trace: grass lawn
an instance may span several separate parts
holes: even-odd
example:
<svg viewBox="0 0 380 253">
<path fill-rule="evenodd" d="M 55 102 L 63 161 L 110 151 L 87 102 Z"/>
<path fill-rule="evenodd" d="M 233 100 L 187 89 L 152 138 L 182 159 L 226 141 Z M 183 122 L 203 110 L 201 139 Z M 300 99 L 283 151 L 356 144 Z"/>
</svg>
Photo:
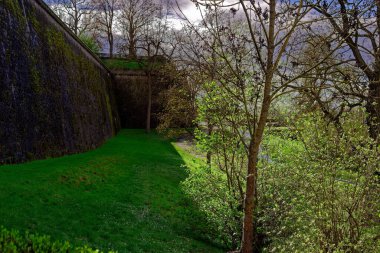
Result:
<svg viewBox="0 0 380 253">
<path fill-rule="evenodd" d="M 131 60 L 121 59 L 114 58 L 116 59 L 103 59 L 103 63 L 110 69 L 115 69 L 134 70 L 138 70 L 143 69 L 145 63 Z"/>
<path fill-rule="evenodd" d="M 99 148 L 86 153 L 10 166 L 0 166 L 0 224 L 10 229 L 28 230 L 34 233 L 50 235 L 52 239 L 69 241 L 76 245 L 86 244 L 103 250 L 112 249 L 121 252 L 222 252 L 222 250 L 203 240 L 199 227 L 202 219 L 200 215 L 181 190 L 179 184 L 187 175 L 181 167 L 182 158 L 168 141 L 155 134 L 146 134 L 141 130 L 122 130 L 118 135 Z"/>
</svg>

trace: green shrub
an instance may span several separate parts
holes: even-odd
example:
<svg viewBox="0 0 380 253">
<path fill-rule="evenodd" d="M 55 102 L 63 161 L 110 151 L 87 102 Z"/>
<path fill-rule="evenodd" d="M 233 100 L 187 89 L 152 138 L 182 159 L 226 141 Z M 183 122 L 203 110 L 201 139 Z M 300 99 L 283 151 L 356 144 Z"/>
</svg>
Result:
<svg viewBox="0 0 380 253">
<path fill-rule="evenodd" d="M 189 177 L 181 183 L 185 192 L 196 203 L 200 211 L 204 213 L 207 220 L 207 225 L 206 232 L 210 238 L 217 243 L 219 243 L 228 248 L 236 248 L 239 244 L 241 225 L 242 212 L 240 203 L 238 201 L 231 193 L 231 191 L 226 183 L 226 176 L 221 172 L 216 170 L 212 170 L 206 165 L 193 166 L 188 166 Z"/>
<path fill-rule="evenodd" d="M 380 213 L 378 171 L 380 167 L 380 148 L 368 135 L 368 129 L 361 119 L 361 112 L 352 110 L 341 117 L 342 129 L 338 129 L 317 113 L 297 114 L 297 119 L 289 120 L 288 127 L 268 129 L 260 150 L 258 176 L 258 210 L 255 214 L 257 218 L 258 241 L 261 252 L 308 252 L 312 253 L 327 252 L 341 253 L 346 252 L 380 252 Z M 197 144 L 201 151 L 212 154 L 210 163 L 187 162 L 189 176 L 183 183 L 184 190 L 197 204 L 200 210 L 205 213 L 210 226 L 208 232 L 213 234 L 229 248 L 238 248 L 241 230 L 243 190 L 247 159 L 239 134 L 244 133 L 244 128 L 238 129 L 229 125 L 226 118 L 236 116 L 234 111 L 225 110 L 222 118 L 212 117 L 222 103 L 231 104 L 225 96 L 213 96 L 199 105 L 199 114 L 200 122 L 211 122 L 214 127 L 212 133 L 200 129 L 196 129 Z M 213 86 L 212 92 L 219 92 Z"/>
<path fill-rule="evenodd" d="M 260 210 L 259 214 L 260 232 L 267 238 L 263 252 L 379 252 L 380 248 L 378 237 L 380 231 L 379 220 L 379 189 L 375 174 L 380 166 L 380 151 L 372 140 L 367 136 L 366 126 L 355 120 L 355 115 L 348 116 L 343 120 L 344 136 L 339 136 L 333 126 L 324 121 L 318 114 L 308 116 L 296 123 L 297 140 L 272 136 L 264 142 L 264 149 L 270 158 L 269 162 L 262 162 L 259 174 L 259 200 Z"/>
<path fill-rule="evenodd" d="M 100 50 L 100 48 L 96 40 L 89 36 L 83 34 L 79 36 L 80 39 L 93 53 L 98 54 L 99 54 Z"/>
<path fill-rule="evenodd" d="M 50 237 L 45 235 L 31 234 L 26 231 L 24 235 L 15 230 L 8 230 L 2 227 L 0 229 L 0 252 L 5 253 L 42 253 L 46 252 L 53 253 L 65 252 L 88 253 L 100 253 L 100 250 L 95 250 L 87 246 L 80 247 L 76 247 L 67 242 L 56 241 L 52 241 Z"/>
</svg>

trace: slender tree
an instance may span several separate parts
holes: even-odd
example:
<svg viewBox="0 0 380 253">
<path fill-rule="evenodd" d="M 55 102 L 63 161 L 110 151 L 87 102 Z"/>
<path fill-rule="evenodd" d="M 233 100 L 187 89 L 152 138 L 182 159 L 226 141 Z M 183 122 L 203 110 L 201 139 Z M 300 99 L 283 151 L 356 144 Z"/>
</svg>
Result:
<svg viewBox="0 0 380 253">
<path fill-rule="evenodd" d="M 143 31 L 147 24 L 151 23 L 155 16 L 156 10 L 156 4 L 151 0 L 121 0 L 121 14 L 119 18 L 119 23 L 120 29 L 124 35 L 127 41 L 127 46 L 128 57 L 132 59 L 137 59 L 137 52 L 138 44 L 141 39 L 143 35 Z"/>
<path fill-rule="evenodd" d="M 97 12 L 95 16 L 95 25 L 96 29 L 106 36 L 109 47 L 109 57 L 112 58 L 114 51 L 114 30 L 116 19 L 116 12 L 120 7 L 120 0 L 93 0 Z"/>
<path fill-rule="evenodd" d="M 53 5 L 53 9 L 58 15 L 77 36 L 87 31 L 93 20 L 94 10 L 94 6 L 90 0 L 57 0 L 57 4 Z"/>
<path fill-rule="evenodd" d="M 260 146 L 268 119 L 272 101 L 290 84 L 321 63 L 316 61 L 310 68 L 298 73 L 293 73 L 290 59 L 291 51 L 298 39 L 302 34 L 302 28 L 311 22 L 307 15 L 311 9 L 304 0 L 296 1 L 280 1 L 272 0 L 261 2 L 241 0 L 234 3 L 229 1 L 215 0 L 205 1 L 196 1 L 198 6 L 202 6 L 207 10 L 213 11 L 215 15 L 211 24 L 206 20 L 207 16 L 203 16 L 203 23 L 207 32 L 202 34 L 201 30 L 193 29 L 202 42 L 206 42 L 206 47 L 214 52 L 217 58 L 222 63 L 220 75 L 224 78 L 219 78 L 218 84 L 222 86 L 235 100 L 236 105 L 243 110 L 245 117 L 246 132 L 239 131 L 235 134 L 241 134 L 241 138 L 246 147 L 248 159 L 247 164 L 247 173 L 245 182 L 244 213 L 241 246 L 241 252 L 250 253 L 257 249 L 257 191 L 258 163 Z M 239 19 L 240 27 L 247 28 L 243 34 L 239 34 L 236 27 L 232 27 L 227 23 L 223 23 L 217 9 L 229 8 L 232 15 Z M 209 40 L 206 36 L 212 36 L 216 40 Z M 211 41 L 216 41 L 216 44 L 208 43 Z"/>
<path fill-rule="evenodd" d="M 147 99 L 148 97 L 146 120 L 146 132 L 150 132 L 151 128 L 152 92 L 153 79 L 153 74 L 158 72 L 157 70 L 165 63 L 161 61 L 166 61 L 167 54 L 165 48 L 166 38 L 169 33 L 169 28 L 167 10 L 168 12 L 169 5 L 167 1 L 161 1 L 158 3 L 153 4 L 150 6 L 150 10 L 155 18 L 144 24 L 140 44 L 137 48 L 141 49 L 145 59 L 142 59 L 142 64 L 145 71 L 147 77 L 148 93 Z"/>
</svg>

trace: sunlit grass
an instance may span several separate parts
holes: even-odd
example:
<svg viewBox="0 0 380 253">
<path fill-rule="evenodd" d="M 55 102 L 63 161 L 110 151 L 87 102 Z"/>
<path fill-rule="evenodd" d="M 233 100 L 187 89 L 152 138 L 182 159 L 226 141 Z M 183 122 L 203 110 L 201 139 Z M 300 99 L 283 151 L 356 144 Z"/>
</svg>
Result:
<svg viewBox="0 0 380 253">
<path fill-rule="evenodd" d="M 132 70 L 140 70 L 144 68 L 145 64 L 145 62 L 141 61 L 121 59 L 115 59 L 117 58 L 113 59 L 103 59 L 104 64 L 109 68 L 112 69 Z"/>
<path fill-rule="evenodd" d="M 186 173 L 181 166 L 183 162 L 181 157 L 168 141 L 153 133 L 148 135 L 140 130 L 123 130 L 115 137 L 98 149 L 85 153 L 15 165 L 0 167 L 0 224 L 10 229 L 28 230 L 34 233 L 50 235 L 55 240 L 67 240 L 76 245 L 87 244 L 95 248 L 117 250 L 121 252 L 217 252 L 222 251 L 202 239 L 202 234 L 198 229 L 200 215 L 191 202 L 183 195 L 179 183 L 186 178 Z"/>
</svg>

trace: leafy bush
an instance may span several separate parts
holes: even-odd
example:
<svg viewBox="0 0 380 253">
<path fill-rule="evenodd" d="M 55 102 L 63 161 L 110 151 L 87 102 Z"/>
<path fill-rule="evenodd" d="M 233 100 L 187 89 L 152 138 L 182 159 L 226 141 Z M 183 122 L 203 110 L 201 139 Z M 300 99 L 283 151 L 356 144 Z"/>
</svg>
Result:
<svg viewBox="0 0 380 253">
<path fill-rule="evenodd" d="M 380 165 L 380 147 L 368 135 L 368 128 L 363 122 L 363 111 L 353 110 L 342 115 L 340 127 L 330 123 L 317 112 L 306 114 L 299 113 L 282 128 L 275 127 L 275 133 L 268 131 L 260 150 L 258 176 L 258 198 L 257 225 L 259 246 L 262 252 L 380 252 L 379 236 L 380 232 L 380 224 L 379 179 L 377 175 Z M 209 92 L 198 100 L 198 116 L 199 128 L 195 131 L 199 147 L 206 154 L 210 154 L 209 164 L 204 163 L 197 166 L 189 166 L 189 176 L 183 184 L 185 191 L 198 205 L 205 214 L 211 224 L 210 233 L 214 233 L 230 248 L 238 248 L 242 223 L 242 211 L 247 160 L 246 145 L 246 128 L 238 119 L 243 116 L 238 107 L 230 101 L 228 96 L 211 83 Z M 211 125 L 211 132 L 205 125 Z M 240 122 L 234 125 L 229 122 Z"/>
<path fill-rule="evenodd" d="M 210 230 L 216 234 L 218 239 L 227 247 L 231 249 L 238 249 L 240 243 L 242 228 L 243 208 L 246 170 L 247 164 L 247 147 L 243 140 L 242 136 L 246 129 L 245 125 L 241 124 L 236 125 L 230 122 L 237 122 L 241 115 L 228 93 L 219 87 L 214 82 L 204 84 L 204 86 L 209 92 L 198 98 L 197 104 L 198 112 L 197 119 L 198 127 L 195 131 L 198 148 L 207 155 L 208 164 L 204 163 L 194 168 L 189 168 L 189 176 L 183 184 L 185 191 L 198 205 L 201 211 L 203 211 L 211 225 Z"/>
<path fill-rule="evenodd" d="M 8 230 L 2 227 L 0 229 L 0 252 L 9 253 L 32 253 L 36 252 L 41 253 L 46 252 L 55 253 L 62 252 L 91 253 L 99 253 L 99 250 L 95 250 L 87 246 L 79 247 L 73 247 L 70 243 L 66 242 L 56 241 L 52 241 L 49 236 L 35 234 L 31 234 L 28 232 L 22 235 L 18 231 L 14 230 Z"/>
<path fill-rule="evenodd" d="M 380 150 L 367 134 L 366 127 L 355 119 L 355 114 L 345 119 L 343 124 L 345 133 L 340 137 L 333 125 L 327 123 L 318 115 L 314 114 L 299 121 L 296 125 L 299 140 L 294 140 L 272 136 L 266 140 L 264 148 L 270 158 L 268 162 L 262 161 L 260 173 L 259 198 L 260 211 L 259 215 L 260 229 L 261 233 L 265 235 L 266 241 L 265 252 L 380 252 L 380 247 L 378 237 L 380 229 L 379 220 L 379 189 L 375 173 L 380 167 Z"/>
<path fill-rule="evenodd" d="M 200 165 L 189 167 L 188 166 L 189 176 L 182 184 L 184 190 L 189 197 L 194 200 L 201 212 L 204 213 L 208 223 L 207 231 L 209 238 L 228 248 L 236 248 L 239 242 L 241 229 L 241 222 L 242 212 L 240 203 L 232 196 L 231 191 L 226 183 L 226 176 L 222 173 L 218 171 L 209 169 L 207 165 Z"/>
<path fill-rule="evenodd" d="M 100 48 L 96 40 L 89 36 L 83 34 L 79 36 L 80 39 L 93 53 L 98 54 L 99 54 L 100 50 Z"/>
<path fill-rule="evenodd" d="M 194 126 L 194 120 L 196 117 L 196 109 L 194 105 L 194 97 L 190 90 L 185 84 L 179 87 L 172 87 L 160 93 L 160 101 L 162 101 L 163 107 L 163 111 L 159 113 L 159 124 L 157 128 L 158 131 L 165 134 L 169 136 L 175 136 L 184 133 L 192 134 Z"/>
</svg>

